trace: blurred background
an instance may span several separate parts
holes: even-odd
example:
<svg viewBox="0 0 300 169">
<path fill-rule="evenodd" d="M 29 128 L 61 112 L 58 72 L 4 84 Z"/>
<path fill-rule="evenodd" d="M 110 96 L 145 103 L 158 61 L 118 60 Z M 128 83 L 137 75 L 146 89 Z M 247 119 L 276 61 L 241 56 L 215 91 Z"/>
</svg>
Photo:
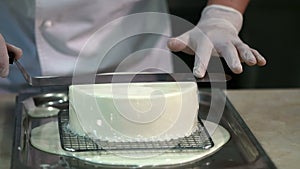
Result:
<svg viewBox="0 0 300 169">
<path fill-rule="evenodd" d="M 300 4 L 300 0 L 290 0 L 286 1 L 278 0 L 251 0 L 249 5 L 244 15 L 244 24 L 240 34 L 241 39 L 251 47 L 258 50 L 267 60 L 267 65 L 263 67 L 252 67 L 244 66 L 244 72 L 239 75 L 233 75 L 224 63 L 225 71 L 234 78 L 228 83 L 228 88 L 300 88 Z M 204 0 L 168 0 L 170 13 L 183 18 L 195 24 L 198 22 L 201 13 L 201 9 L 205 7 L 206 1 Z M 182 53 L 175 53 L 191 67 L 193 64 L 193 56 L 189 56 Z"/>
</svg>

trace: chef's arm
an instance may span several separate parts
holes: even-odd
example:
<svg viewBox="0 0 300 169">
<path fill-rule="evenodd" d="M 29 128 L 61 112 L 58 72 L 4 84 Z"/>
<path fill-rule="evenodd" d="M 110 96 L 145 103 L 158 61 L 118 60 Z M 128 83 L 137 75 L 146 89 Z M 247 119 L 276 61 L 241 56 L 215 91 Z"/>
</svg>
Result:
<svg viewBox="0 0 300 169">
<path fill-rule="evenodd" d="M 6 42 L 4 38 L 0 32 L 0 77 L 7 77 L 9 73 L 9 59 L 8 52 L 10 52 L 14 53 L 15 59 L 19 59 L 22 55 L 22 50 L 19 48 L 13 45 Z"/>
<path fill-rule="evenodd" d="M 257 50 L 251 48 L 240 39 L 238 35 L 243 23 L 243 14 L 250 0 L 209 0 L 207 5 L 202 12 L 201 17 L 195 28 L 177 37 L 169 39 L 168 46 L 173 52 L 182 51 L 188 54 L 195 54 L 195 61 L 193 71 L 194 75 L 201 78 L 205 75 L 210 58 L 213 53 L 224 58 L 228 66 L 233 72 L 238 74 L 243 71 L 242 62 L 244 62 L 250 66 L 257 65 L 262 66 L 266 64 L 266 60 L 262 56 Z"/>
</svg>

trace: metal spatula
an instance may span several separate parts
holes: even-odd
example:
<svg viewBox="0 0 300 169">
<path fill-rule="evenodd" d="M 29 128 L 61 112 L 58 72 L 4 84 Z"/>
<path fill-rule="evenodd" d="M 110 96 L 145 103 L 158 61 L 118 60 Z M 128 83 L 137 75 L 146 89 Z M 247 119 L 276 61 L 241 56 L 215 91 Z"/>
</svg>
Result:
<svg viewBox="0 0 300 169">
<path fill-rule="evenodd" d="M 122 73 L 120 74 L 115 74 L 102 73 L 94 75 L 89 74 L 89 75 L 85 74 L 78 76 L 76 76 L 76 80 L 75 84 L 91 84 L 90 80 L 85 80 L 88 78 L 93 78 L 93 82 L 98 84 L 99 83 L 124 83 L 131 82 L 129 83 L 136 82 L 164 82 L 187 81 L 194 81 L 198 83 L 224 83 L 232 78 L 229 75 L 220 73 L 210 73 L 203 78 L 198 78 L 194 77 L 192 73 L 149 73 L 127 74 Z M 69 85 L 74 84 L 74 76 L 39 76 L 31 77 L 28 73 L 18 60 L 15 59 L 14 53 L 8 51 L 9 55 L 10 64 L 15 63 L 18 68 L 29 85 L 34 86 L 41 86 L 39 87 L 48 86 L 65 86 Z"/>
</svg>

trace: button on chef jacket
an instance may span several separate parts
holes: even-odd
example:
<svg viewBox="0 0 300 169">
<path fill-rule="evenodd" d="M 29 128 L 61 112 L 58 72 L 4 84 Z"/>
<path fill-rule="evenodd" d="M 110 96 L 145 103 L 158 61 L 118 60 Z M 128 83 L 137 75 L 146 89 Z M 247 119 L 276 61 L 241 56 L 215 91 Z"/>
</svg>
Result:
<svg viewBox="0 0 300 169">
<path fill-rule="evenodd" d="M 147 71 L 151 71 L 172 72 L 173 68 L 171 55 L 167 48 L 166 42 L 171 33 L 170 28 L 170 21 L 159 17 L 155 17 L 157 12 L 162 13 L 167 13 L 167 5 L 165 1 L 161 0 L 66 0 L 24 0 L 20 1 L 14 0 L 4 0 L 0 2 L 1 22 L 0 31 L 7 41 L 23 49 L 23 56 L 20 61 L 28 72 L 33 76 L 44 75 L 69 75 L 73 73 L 75 69 L 84 72 L 94 72 L 96 67 L 98 73 L 103 72 L 128 71 L 126 72 Z M 11 88 L 15 85 L 25 83 L 23 78 L 15 66 L 11 66 L 10 76 L 6 79 L 0 79 L 2 90 L 6 88 Z M 85 60 L 86 64 L 81 62 Z"/>
</svg>

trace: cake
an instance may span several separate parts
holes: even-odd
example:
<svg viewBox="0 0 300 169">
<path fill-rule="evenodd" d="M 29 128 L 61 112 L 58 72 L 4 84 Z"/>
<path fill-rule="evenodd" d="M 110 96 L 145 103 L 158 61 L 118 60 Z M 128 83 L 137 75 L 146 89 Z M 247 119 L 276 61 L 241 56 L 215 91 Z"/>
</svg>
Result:
<svg viewBox="0 0 300 169">
<path fill-rule="evenodd" d="M 189 135 L 197 129 L 198 117 L 198 95 L 197 84 L 194 82 L 152 82 L 150 83 L 117 83 L 101 84 L 79 85 L 71 85 L 69 88 L 69 129 L 76 134 L 89 136 L 93 139 L 98 139 L 111 142 L 118 141 L 160 141 L 181 138 Z"/>
</svg>

